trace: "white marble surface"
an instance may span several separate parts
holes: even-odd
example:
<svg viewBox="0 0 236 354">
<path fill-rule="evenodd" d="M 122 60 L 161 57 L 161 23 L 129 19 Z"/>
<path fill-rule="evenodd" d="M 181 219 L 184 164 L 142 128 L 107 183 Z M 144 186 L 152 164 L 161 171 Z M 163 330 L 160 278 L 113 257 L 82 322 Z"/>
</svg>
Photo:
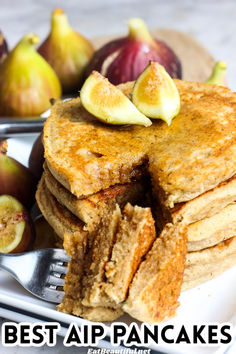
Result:
<svg viewBox="0 0 236 354">
<path fill-rule="evenodd" d="M 56 7 L 62 7 L 68 15 L 71 25 L 77 30 L 89 38 L 98 35 L 123 33 L 127 32 L 126 21 L 131 17 L 137 16 L 143 18 L 150 28 L 172 28 L 188 33 L 201 42 L 211 53 L 216 59 L 225 60 L 228 64 L 228 85 L 236 91 L 236 59 L 235 55 L 236 41 L 236 0 L 178 0 L 166 0 L 162 1 L 154 0 L 71 0 L 64 1 L 60 0 L 0 0 L 0 28 L 4 33 L 11 47 L 26 33 L 34 32 L 44 39 L 49 30 L 50 12 Z M 57 353 L 63 354 L 69 351 L 64 348 L 60 337 L 56 348 L 17 348 L 7 349 L 0 346 L 0 353 L 7 354 L 34 354 L 42 351 L 46 354 Z M 87 350 L 69 348 L 70 353 L 87 353 Z"/>
</svg>

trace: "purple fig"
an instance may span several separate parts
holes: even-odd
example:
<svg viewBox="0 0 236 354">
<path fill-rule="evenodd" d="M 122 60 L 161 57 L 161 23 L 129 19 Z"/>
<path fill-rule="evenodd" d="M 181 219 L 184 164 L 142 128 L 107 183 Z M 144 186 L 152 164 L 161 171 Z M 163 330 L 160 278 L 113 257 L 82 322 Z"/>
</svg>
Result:
<svg viewBox="0 0 236 354">
<path fill-rule="evenodd" d="M 29 168 L 30 170 L 36 178 L 38 180 L 39 180 L 41 176 L 43 171 L 44 155 L 44 149 L 42 141 L 42 132 L 35 141 L 32 148 L 29 158 Z"/>
<path fill-rule="evenodd" d="M 1 31 L 0 32 L 0 63 L 5 59 L 8 53 L 8 48 L 7 43 Z"/>
<path fill-rule="evenodd" d="M 169 46 L 163 42 L 152 37 L 151 36 L 144 22 L 138 18 L 133 18 L 128 21 L 129 29 L 129 33 L 127 37 L 124 37 L 111 41 L 98 50 L 94 55 L 90 62 L 86 71 L 86 78 L 94 70 L 99 71 L 104 76 L 108 78 L 110 82 L 115 85 L 129 81 L 134 81 L 147 66 L 150 61 L 157 62 L 163 66 L 169 75 L 173 78 L 182 78 L 182 72 L 180 60 Z"/>
<path fill-rule="evenodd" d="M 6 141 L 0 141 L 0 195 L 8 194 L 14 197 L 20 201 L 25 207 L 30 208 L 34 201 L 34 196 L 36 187 L 36 183 L 35 179 L 30 170 L 14 159 L 8 156 L 7 155 L 7 145 Z"/>
<path fill-rule="evenodd" d="M 35 236 L 34 249 L 38 249 L 53 248 L 58 247 L 56 244 L 57 238 L 55 233 L 51 226 L 46 221 L 43 216 L 39 216 L 35 221 L 34 219 Z"/>
</svg>

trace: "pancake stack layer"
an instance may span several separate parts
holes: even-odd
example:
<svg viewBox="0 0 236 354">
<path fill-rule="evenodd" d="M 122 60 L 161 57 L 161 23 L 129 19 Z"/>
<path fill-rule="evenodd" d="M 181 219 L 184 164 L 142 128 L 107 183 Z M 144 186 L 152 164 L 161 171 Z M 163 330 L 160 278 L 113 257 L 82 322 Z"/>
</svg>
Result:
<svg viewBox="0 0 236 354">
<path fill-rule="evenodd" d="M 64 247 L 71 258 L 64 288 L 65 296 L 59 310 L 95 321 L 103 321 L 117 319 L 124 310 L 137 319 L 151 323 L 160 321 L 174 315 L 180 291 L 188 289 L 213 277 L 236 264 L 236 95 L 227 88 L 175 80 L 181 97 L 181 110 L 169 127 L 158 119 L 148 128 L 137 126 L 111 126 L 100 123 L 81 106 L 79 98 L 55 105 L 44 129 L 45 164 L 44 171 L 36 196 L 40 209 L 59 237 L 64 240 Z M 133 82 L 118 86 L 128 97 L 132 93 Z"/>
</svg>

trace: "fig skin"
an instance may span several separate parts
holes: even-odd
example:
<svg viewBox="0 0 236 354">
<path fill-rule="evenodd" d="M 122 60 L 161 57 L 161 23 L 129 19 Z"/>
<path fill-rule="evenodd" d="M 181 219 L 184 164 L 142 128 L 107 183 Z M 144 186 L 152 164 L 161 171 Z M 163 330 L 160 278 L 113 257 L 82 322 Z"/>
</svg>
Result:
<svg viewBox="0 0 236 354">
<path fill-rule="evenodd" d="M 25 210 L 24 209 L 23 215 L 25 222 L 25 226 L 24 233 L 23 233 L 21 241 L 15 249 L 10 252 L 11 253 L 21 253 L 23 252 L 32 250 L 34 245 L 35 239 L 35 233 L 34 226 L 33 222 Z"/>
<path fill-rule="evenodd" d="M 57 74 L 61 83 L 63 89 L 63 93 L 70 93 L 80 88 L 85 69 L 94 52 L 92 44 L 84 37 L 72 29 L 69 24 L 65 13 L 60 9 L 55 9 L 52 14 L 51 23 L 51 31 L 46 39 L 37 50 L 53 68 Z"/>
<path fill-rule="evenodd" d="M 115 85 L 129 81 L 134 81 L 147 66 L 150 61 L 155 61 L 162 65 L 172 78 L 182 78 L 182 70 L 180 61 L 176 55 L 170 47 L 162 41 L 152 38 L 148 31 L 146 26 L 142 20 L 134 18 L 129 21 L 129 36 L 113 40 L 105 45 L 96 52 L 90 62 L 86 71 L 86 78 L 94 70 L 98 71 L 103 75 L 109 79 L 109 81 Z"/>
<path fill-rule="evenodd" d="M 42 140 L 43 133 L 41 133 L 35 141 L 34 143 L 30 154 L 28 163 L 29 167 L 30 170 L 36 179 L 38 181 L 41 177 L 43 171 L 44 155 L 44 149 L 43 145 Z"/>
<path fill-rule="evenodd" d="M 38 116 L 49 108 L 50 108 L 50 98 L 60 98 L 61 94 L 61 86 L 56 74 L 50 65 L 35 51 L 34 46 L 39 41 L 39 37 L 33 34 L 29 34 L 24 36 L 3 62 L 0 66 L 0 116 L 17 116 L 21 117 L 34 116 Z"/>
<path fill-rule="evenodd" d="M 3 207 L 3 203 L 12 204 L 11 206 L 15 211 L 15 215 L 16 219 L 15 219 L 14 223 L 16 226 L 18 221 L 20 223 L 24 222 L 24 226 L 20 241 L 9 253 L 19 253 L 27 251 L 32 250 L 35 240 L 35 232 L 34 225 L 30 217 L 26 211 L 24 207 L 18 200 L 11 196 L 7 195 L 1 195 L 0 198 L 0 212 Z"/>
<path fill-rule="evenodd" d="M 35 200 L 36 181 L 30 170 L 14 159 L 8 156 L 7 155 L 7 145 L 6 141 L 0 141 L 0 195 L 7 194 L 12 196 L 19 200 L 25 207 L 29 209 L 33 204 Z"/>
<path fill-rule="evenodd" d="M 8 46 L 6 41 L 1 31 L 0 32 L 0 64 L 5 59 L 8 54 Z"/>
</svg>

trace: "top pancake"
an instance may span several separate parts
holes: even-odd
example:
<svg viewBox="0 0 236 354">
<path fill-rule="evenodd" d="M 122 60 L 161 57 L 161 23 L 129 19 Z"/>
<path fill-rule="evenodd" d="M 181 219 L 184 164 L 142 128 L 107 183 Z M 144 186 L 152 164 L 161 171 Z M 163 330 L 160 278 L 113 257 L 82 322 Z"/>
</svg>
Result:
<svg viewBox="0 0 236 354">
<path fill-rule="evenodd" d="M 190 200 L 206 191 L 215 187 L 235 174 L 236 168 L 236 95 L 225 87 L 175 80 L 181 99 L 181 109 L 179 114 L 175 117 L 170 126 L 159 120 L 153 120 L 152 126 L 145 128 L 141 126 L 116 126 L 106 125 L 100 122 L 86 111 L 82 106 L 79 98 L 57 104 L 52 108 L 52 112 L 45 125 L 44 136 L 45 155 L 49 169 L 58 181 L 79 198 L 89 195 L 118 183 L 127 183 L 143 170 L 144 164 L 152 177 L 152 183 L 163 204 L 172 208 L 174 204 Z M 128 96 L 132 93 L 133 82 L 118 86 Z"/>
</svg>

